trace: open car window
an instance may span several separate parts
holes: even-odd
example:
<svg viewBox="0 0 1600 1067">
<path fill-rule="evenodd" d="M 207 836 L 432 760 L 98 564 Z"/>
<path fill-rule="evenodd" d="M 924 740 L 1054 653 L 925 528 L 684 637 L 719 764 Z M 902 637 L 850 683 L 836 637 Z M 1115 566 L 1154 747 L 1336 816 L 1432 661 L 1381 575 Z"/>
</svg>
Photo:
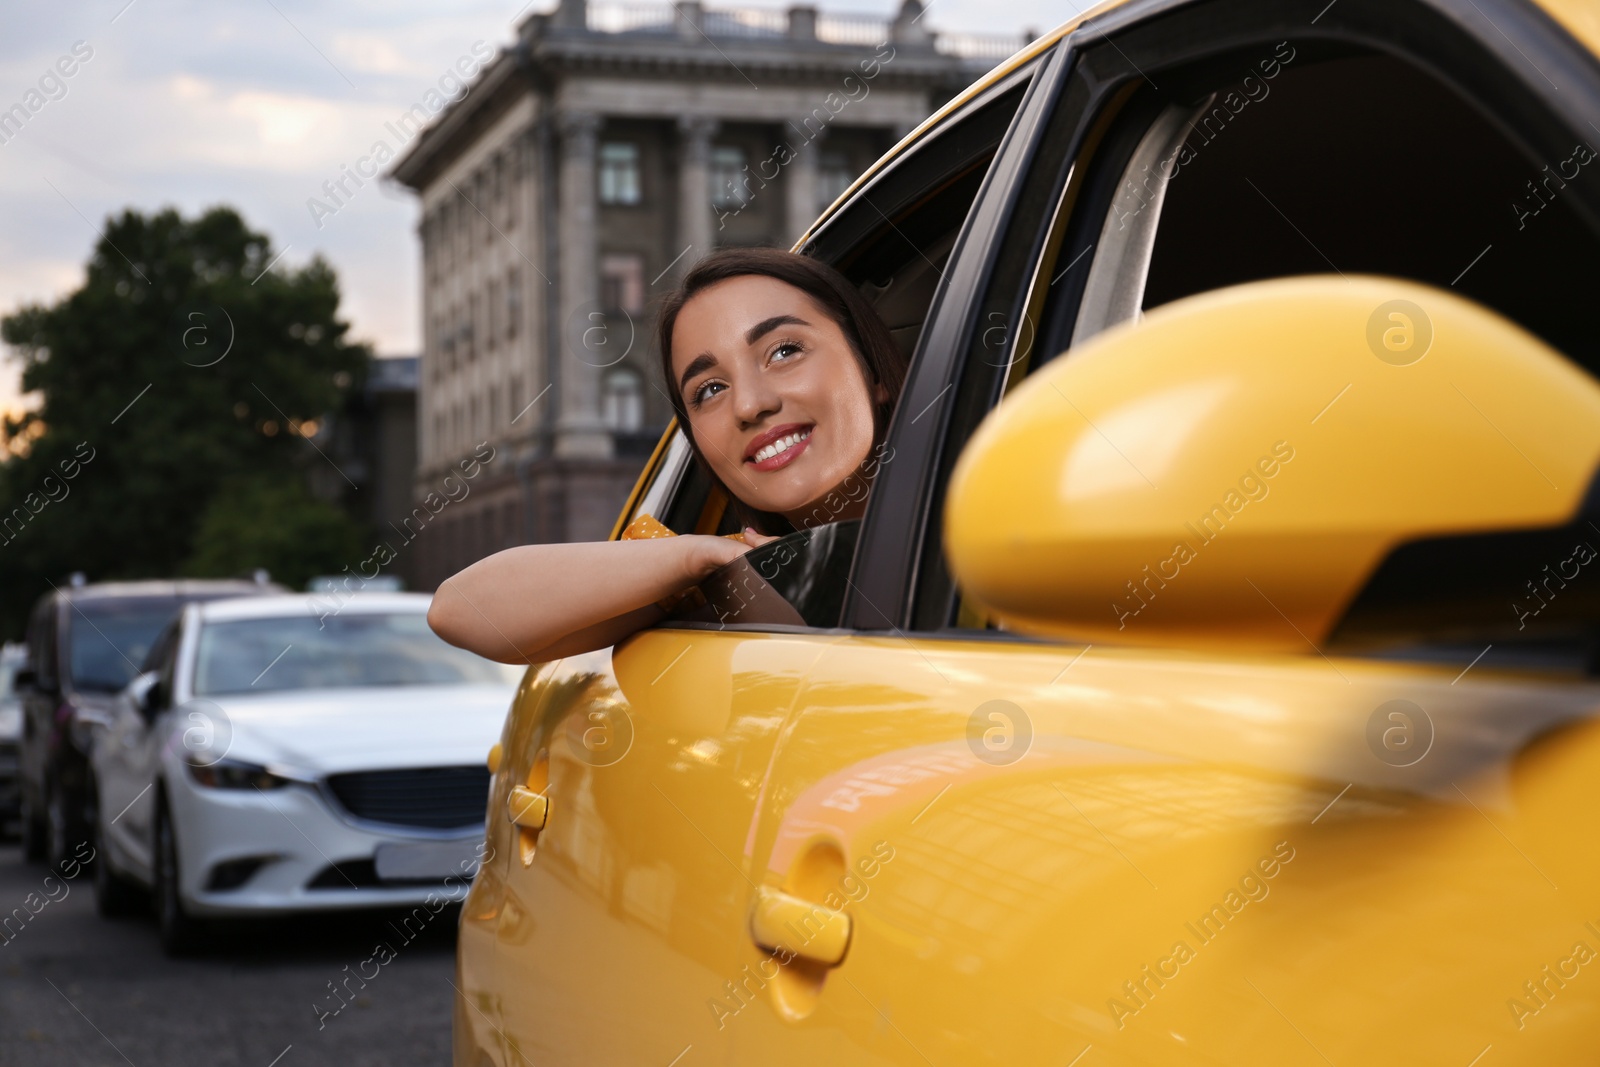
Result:
<svg viewBox="0 0 1600 1067">
<path fill-rule="evenodd" d="M 974 107 L 927 134 L 879 172 L 807 239 L 802 251 L 834 266 L 859 288 L 885 322 L 908 360 L 915 350 L 937 286 L 1003 136 L 1018 109 L 1033 68 L 1029 64 L 999 83 Z M 861 524 L 857 521 L 823 521 L 746 555 L 748 570 L 723 575 L 720 597 L 703 585 L 699 602 L 682 605 L 667 624 L 837 626 Z M 725 497 L 694 460 L 682 428 L 676 429 L 655 475 L 624 524 L 639 514 L 649 514 L 676 533 L 728 534 L 738 532 L 741 523 Z M 742 607 L 739 597 L 755 598 L 744 586 L 746 577 L 771 591 Z M 787 603 L 793 614 L 777 612 L 771 596 Z"/>
<path fill-rule="evenodd" d="M 792 626 L 830 628 L 837 625 L 861 520 L 849 520 L 819 525 L 784 536 L 752 550 L 720 568 L 699 585 L 698 596 L 690 598 L 674 614 L 675 622 L 717 625 Z"/>
</svg>

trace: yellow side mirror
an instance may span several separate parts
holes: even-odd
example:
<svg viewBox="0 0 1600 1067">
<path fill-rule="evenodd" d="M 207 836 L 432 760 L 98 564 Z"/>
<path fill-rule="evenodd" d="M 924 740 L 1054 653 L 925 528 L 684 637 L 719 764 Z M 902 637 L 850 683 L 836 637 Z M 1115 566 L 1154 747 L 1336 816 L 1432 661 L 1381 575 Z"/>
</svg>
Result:
<svg viewBox="0 0 1600 1067">
<path fill-rule="evenodd" d="M 1112 330 L 1043 367 L 986 418 L 959 459 L 947 497 L 944 544 L 953 573 L 967 595 L 1011 628 L 1090 641 L 1304 651 L 1325 642 L 1380 567 L 1401 548 L 1431 539 L 1509 531 L 1559 530 L 1576 520 L 1600 461 L 1600 386 L 1579 368 L 1504 317 L 1451 293 L 1388 278 L 1314 276 L 1248 284 L 1204 294 L 1157 309 L 1138 324 Z M 1511 624 L 1518 587 L 1484 593 Z M 1420 631 L 1430 623 L 1424 610 L 1409 617 Z"/>
</svg>

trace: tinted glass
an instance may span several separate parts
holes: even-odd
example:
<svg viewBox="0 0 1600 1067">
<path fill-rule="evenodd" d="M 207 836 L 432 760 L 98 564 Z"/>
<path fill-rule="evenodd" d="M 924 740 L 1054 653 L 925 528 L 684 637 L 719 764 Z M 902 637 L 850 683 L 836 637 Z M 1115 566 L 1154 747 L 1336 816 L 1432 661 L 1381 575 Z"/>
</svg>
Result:
<svg viewBox="0 0 1600 1067">
<path fill-rule="evenodd" d="M 319 619 L 309 614 L 209 623 L 201 630 L 194 680 L 195 695 L 373 686 L 515 684 L 523 668 L 495 663 L 449 645 L 432 633 L 422 612 L 347 614 Z"/>
<path fill-rule="evenodd" d="M 81 601 L 71 605 L 67 619 L 70 673 L 73 687 L 81 691 L 117 692 L 135 676 L 159 633 L 178 613 L 183 602 L 175 597 L 119 597 Z"/>
</svg>

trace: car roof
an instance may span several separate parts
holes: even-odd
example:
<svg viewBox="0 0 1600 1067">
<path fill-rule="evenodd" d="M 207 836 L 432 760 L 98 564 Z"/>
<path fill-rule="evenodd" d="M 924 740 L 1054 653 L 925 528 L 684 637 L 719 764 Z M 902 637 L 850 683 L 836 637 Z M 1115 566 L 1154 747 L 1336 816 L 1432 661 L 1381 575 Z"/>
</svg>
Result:
<svg viewBox="0 0 1600 1067">
<path fill-rule="evenodd" d="M 269 583 L 264 584 L 244 579 L 150 579 L 141 580 L 104 582 L 61 588 L 60 593 L 66 600 L 82 602 L 93 600 L 115 598 L 182 598 L 225 595 L 240 596 L 255 596 L 284 592 L 283 587 Z"/>
<path fill-rule="evenodd" d="M 862 173 L 821 214 L 793 246 L 798 251 L 825 222 L 864 185 L 907 150 L 923 139 L 926 133 L 938 126 L 950 115 L 963 109 L 970 101 L 981 95 L 1035 57 L 1047 51 L 1085 20 L 1124 5 L 1130 0 L 1102 0 L 1024 47 L 952 98 L 924 120 Z"/>
<path fill-rule="evenodd" d="M 1131 0 L 1103 0 L 1044 34 L 968 86 L 917 126 L 862 173 L 819 216 L 792 247 L 799 250 L 826 221 L 864 185 L 946 119 L 1038 55 L 1047 51 L 1084 22 L 1127 4 Z M 1532 4 L 1561 26 L 1592 54 L 1600 55 L 1600 5 L 1593 0 L 1531 0 Z"/>
<path fill-rule="evenodd" d="M 314 594 L 292 593 L 211 601 L 196 605 L 192 608 L 204 622 L 309 615 L 315 617 L 355 614 L 390 613 L 425 614 L 432 597 L 424 593 L 395 593 L 363 592 L 354 594 L 318 593 Z"/>
</svg>

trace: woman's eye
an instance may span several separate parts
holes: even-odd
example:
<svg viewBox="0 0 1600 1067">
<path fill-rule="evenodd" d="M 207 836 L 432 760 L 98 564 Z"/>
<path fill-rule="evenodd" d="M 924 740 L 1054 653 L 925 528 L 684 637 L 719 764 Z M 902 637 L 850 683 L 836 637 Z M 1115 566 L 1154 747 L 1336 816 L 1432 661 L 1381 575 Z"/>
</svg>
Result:
<svg viewBox="0 0 1600 1067">
<path fill-rule="evenodd" d="M 720 391 L 726 387 L 721 382 L 708 382 L 701 385 L 694 393 L 693 400 L 697 407 L 716 394 L 713 390 Z"/>
<path fill-rule="evenodd" d="M 799 344 L 791 342 L 785 342 L 776 347 L 773 352 L 772 357 L 774 361 L 799 353 L 803 349 Z"/>
</svg>

